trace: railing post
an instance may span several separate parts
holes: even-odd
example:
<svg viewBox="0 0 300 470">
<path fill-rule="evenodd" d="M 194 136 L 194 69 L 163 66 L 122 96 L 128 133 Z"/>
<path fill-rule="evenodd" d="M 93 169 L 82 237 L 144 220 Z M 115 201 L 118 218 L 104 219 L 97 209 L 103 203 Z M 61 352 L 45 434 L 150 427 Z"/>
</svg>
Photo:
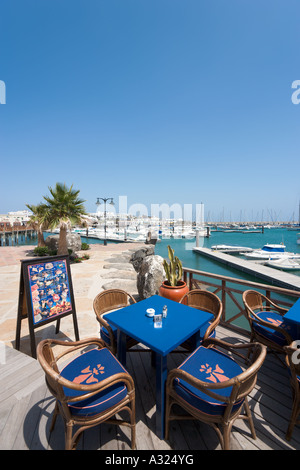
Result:
<svg viewBox="0 0 300 470">
<path fill-rule="evenodd" d="M 267 299 L 270 299 L 271 295 L 270 290 L 266 290 L 266 295 Z M 267 300 L 266 305 L 269 306 L 270 306 L 270 304 Z"/>
<path fill-rule="evenodd" d="M 193 273 L 190 272 L 189 275 L 189 290 L 192 290 L 193 284 Z"/>
<path fill-rule="evenodd" d="M 224 280 L 222 280 L 222 303 L 223 307 L 222 316 L 222 321 L 226 322 L 226 289 L 225 291 L 226 285 L 226 281 Z"/>
</svg>

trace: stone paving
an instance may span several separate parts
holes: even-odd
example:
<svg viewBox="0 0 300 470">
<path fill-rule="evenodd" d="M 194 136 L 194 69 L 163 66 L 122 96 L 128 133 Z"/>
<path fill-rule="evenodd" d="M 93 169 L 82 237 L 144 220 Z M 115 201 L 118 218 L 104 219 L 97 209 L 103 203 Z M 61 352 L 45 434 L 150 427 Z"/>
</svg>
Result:
<svg viewBox="0 0 300 470">
<path fill-rule="evenodd" d="M 90 244 L 90 250 L 78 253 L 80 254 L 89 254 L 90 259 L 78 263 L 71 264 L 71 271 L 80 339 L 92 336 L 99 337 L 99 327 L 93 309 L 93 300 L 98 293 L 105 289 L 114 288 L 121 288 L 127 291 L 132 295 L 137 296 L 136 279 L 137 274 L 129 260 L 132 253 L 145 244 L 121 243 L 119 244 L 110 244 L 106 246 L 98 244 Z M 14 348 L 15 340 L 21 264 L 20 260 L 32 257 L 33 246 L 20 246 L 16 247 L 0 247 L 0 341 Z M 71 315 L 61 319 L 60 331 L 56 336 L 55 331 L 56 322 L 45 325 L 35 330 L 36 342 L 46 338 L 68 339 L 75 340 L 72 317 Z M 30 354 L 30 342 L 28 324 L 28 319 L 22 320 L 20 350 L 25 353 Z"/>
</svg>

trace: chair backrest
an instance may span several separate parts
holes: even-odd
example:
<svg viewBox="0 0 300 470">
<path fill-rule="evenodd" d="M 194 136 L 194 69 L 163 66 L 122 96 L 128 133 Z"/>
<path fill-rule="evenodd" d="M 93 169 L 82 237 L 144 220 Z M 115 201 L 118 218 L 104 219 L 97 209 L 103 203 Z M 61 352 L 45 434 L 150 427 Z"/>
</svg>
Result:
<svg viewBox="0 0 300 470">
<path fill-rule="evenodd" d="M 227 344 L 227 349 L 232 353 L 241 356 L 240 352 L 244 349 L 252 352 L 251 357 L 247 365 L 240 374 L 226 381 L 215 383 L 204 389 L 204 392 L 210 396 L 216 399 L 227 403 L 227 406 L 224 412 L 224 421 L 229 420 L 232 413 L 233 407 L 247 396 L 248 396 L 256 384 L 258 372 L 262 365 L 266 356 L 267 347 L 259 343 L 249 343 L 247 344 L 233 345 Z M 218 390 L 231 387 L 231 392 L 226 396 L 218 394 Z M 218 344 L 225 343 L 215 339 L 209 339 L 208 341 L 218 348 Z M 245 356 L 243 360 L 246 360 Z"/>
<path fill-rule="evenodd" d="M 57 363 L 57 358 L 53 355 L 52 344 L 56 341 L 50 340 L 44 340 L 39 343 L 37 347 L 37 358 L 44 372 L 47 385 L 50 391 L 55 398 L 58 399 L 65 413 L 68 414 L 69 410 L 66 404 L 65 395 L 63 388 L 63 386 L 59 383 L 60 375 L 59 369 Z"/>
<path fill-rule="evenodd" d="M 258 311 L 262 311 L 268 309 L 268 301 L 267 297 L 260 293 L 256 291 L 252 290 L 248 290 L 243 292 L 243 300 L 248 318 L 250 320 L 254 319 L 253 318 L 253 314 L 256 310 Z"/>
<path fill-rule="evenodd" d="M 292 384 L 296 389 L 297 390 L 299 390 L 300 365 L 300 350 L 298 347 L 297 349 L 297 344 L 294 340 L 290 345 L 284 347 L 284 349 L 286 353 L 286 362 L 290 370 L 291 374 Z"/>
<path fill-rule="evenodd" d="M 185 294 L 179 302 L 191 307 L 208 312 L 214 315 L 214 319 L 210 323 L 203 337 L 203 342 L 207 339 L 215 329 L 221 320 L 222 310 L 223 309 L 221 301 L 217 295 L 209 291 L 198 289 L 194 289 Z"/>
<path fill-rule="evenodd" d="M 111 290 L 106 290 L 98 294 L 95 298 L 93 303 L 93 307 L 97 317 L 100 316 L 109 311 L 114 310 L 128 306 L 131 303 L 136 303 L 135 299 L 131 295 L 125 291 L 120 289 L 109 289 Z"/>
<path fill-rule="evenodd" d="M 194 289 L 185 294 L 179 302 L 191 307 L 212 313 L 216 317 L 220 318 L 222 311 L 222 303 L 217 295 L 209 291 L 198 289 Z"/>
</svg>

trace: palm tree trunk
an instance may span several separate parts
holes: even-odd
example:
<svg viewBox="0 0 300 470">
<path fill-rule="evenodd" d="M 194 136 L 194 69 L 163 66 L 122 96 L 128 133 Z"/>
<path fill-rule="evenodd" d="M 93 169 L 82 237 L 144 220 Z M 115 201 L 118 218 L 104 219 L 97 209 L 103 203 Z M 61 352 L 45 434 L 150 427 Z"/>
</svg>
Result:
<svg viewBox="0 0 300 470">
<path fill-rule="evenodd" d="M 64 255 L 68 254 L 67 237 L 67 225 L 63 223 L 63 224 L 60 225 L 60 230 L 58 246 L 58 250 L 57 254 L 60 255 Z"/>
<path fill-rule="evenodd" d="M 45 247 L 46 245 L 44 238 L 43 231 L 39 228 L 37 232 L 38 238 L 38 247 Z"/>
</svg>

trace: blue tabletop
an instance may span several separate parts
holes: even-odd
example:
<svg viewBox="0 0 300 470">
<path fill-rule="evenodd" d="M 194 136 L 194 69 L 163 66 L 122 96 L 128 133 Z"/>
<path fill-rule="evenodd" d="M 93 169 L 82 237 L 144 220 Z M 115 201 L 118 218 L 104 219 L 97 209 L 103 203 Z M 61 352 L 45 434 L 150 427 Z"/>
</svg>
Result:
<svg viewBox="0 0 300 470">
<path fill-rule="evenodd" d="M 116 327 L 136 340 L 142 343 L 156 352 L 162 355 L 166 355 L 199 330 L 203 325 L 212 320 L 213 316 L 212 314 L 181 304 L 157 295 L 105 315 L 105 318 L 111 325 Z M 146 317 L 146 309 L 153 308 L 157 314 L 162 313 L 162 309 L 165 304 L 168 308 L 167 317 L 162 319 L 162 328 L 154 328 L 153 318 Z"/>
<path fill-rule="evenodd" d="M 300 325 L 300 299 L 298 299 L 295 303 L 284 316 L 284 319 L 295 323 L 299 323 Z"/>
</svg>

